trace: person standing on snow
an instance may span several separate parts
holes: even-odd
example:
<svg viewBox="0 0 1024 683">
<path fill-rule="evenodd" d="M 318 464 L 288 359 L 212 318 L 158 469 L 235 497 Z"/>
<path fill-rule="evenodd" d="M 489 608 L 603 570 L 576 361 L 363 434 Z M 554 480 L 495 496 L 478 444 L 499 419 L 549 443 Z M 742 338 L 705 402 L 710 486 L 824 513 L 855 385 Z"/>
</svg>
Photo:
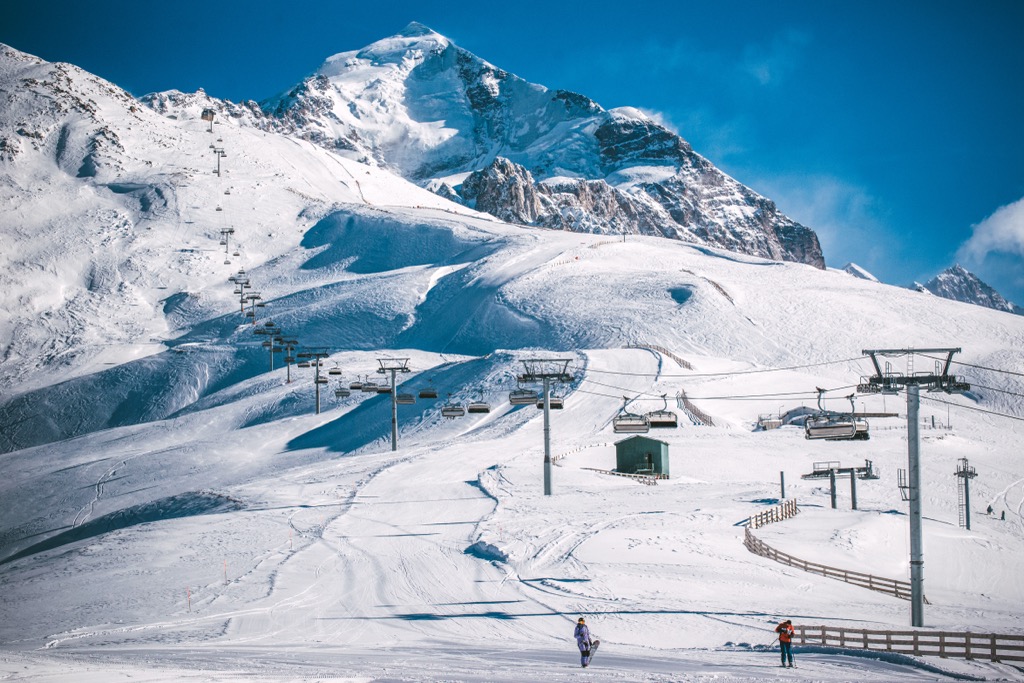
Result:
<svg viewBox="0 0 1024 683">
<path fill-rule="evenodd" d="M 779 640 L 781 652 L 782 666 L 785 667 L 788 659 L 788 663 L 789 667 L 793 667 L 792 645 L 792 640 L 795 630 L 790 620 L 785 620 L 777 626 L 775 630 L 779 635 Z"/>
<path fill-rule="evenodd" d="M 584 618 L 580 617 L 575 628 L 574 634 L 581 654 L 581 666 L 586 668 L 589 664 L 591 653 L 591 638 L 589 629 L 586 624 Z"/>
</svg>

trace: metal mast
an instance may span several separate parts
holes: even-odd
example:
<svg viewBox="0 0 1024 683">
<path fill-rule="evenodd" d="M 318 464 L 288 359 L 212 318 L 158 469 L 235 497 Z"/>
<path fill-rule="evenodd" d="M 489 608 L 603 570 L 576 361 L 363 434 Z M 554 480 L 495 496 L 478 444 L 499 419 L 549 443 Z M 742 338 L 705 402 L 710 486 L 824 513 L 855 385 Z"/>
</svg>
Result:
<svg viewBox="0 0 1024 683">
<path fill-rule="evenodd" d="M 921 526 L 921 500 L 919 422 L 920 387 L 924 386 L 928 391 L 943 391 L 947 393 L 963 393 L 971 388 L 962 378 L 948 374 L 953 355 L 960 352 L 961 348 L 944 348 L 940 349 L 897 349 L 863 350 L 862 353 L 869 356 L 876 371 L 875 376 L 862 378 L 857 392 L 869 393 L 896 394 L 901 387 L 907 389 L 908 459 L 908 483 L 910 542 L 911 598 L 911 625 L 917 627 L 923 626 L 923 583 L 924 577 L 923 542 Z M 904 375 L 887 371 L 883 373 L 876 356 L 895 357 L 916 354 L 946 354 L 945 363 L 937 361 L 934 373 L 915 373 L 911 375 Z"/>
<path fill-rule="evenodd" d="M 551 479 L 550 426 L 550 390 L 551 382 L 564 383 L 573 382 L 573 377 L 566 371 L 571 359 L 530 359 L 522 361 L 526 372 L 516 379 L 522 383 L 543 382 L 544 438 L 544 495 L 552 495 Z"/>
<path fill-rule="evenodd" d="M 391 389 L 390 393 L 391 399 L 391 432 L 392 452 L 397 450 L 398 421 L 397 414 L 397 392 L 396 373 L 410 373 L 408 366 L 409 358 L 382 358 L 378 360 L 380 366 L 377 371 L 380 374 L 390 373 Z"/>
</svg>

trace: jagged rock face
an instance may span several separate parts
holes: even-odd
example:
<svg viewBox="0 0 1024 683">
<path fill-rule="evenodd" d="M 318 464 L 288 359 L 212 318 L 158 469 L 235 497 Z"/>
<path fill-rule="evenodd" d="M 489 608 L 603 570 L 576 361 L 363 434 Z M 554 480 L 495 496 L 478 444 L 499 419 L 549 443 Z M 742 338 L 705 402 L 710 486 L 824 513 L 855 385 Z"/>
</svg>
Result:
<svg viewBox="0 0 1024 683">
<path fill-rule="evenodd" d="M 823 267 L 824 263 L 816 236 L 813 232 L 779 214 L 771 202 L 752 193 L 746 198 L 751 222 L 730 222 L 726 215 L 730 207 L 729 201 L 716 201 L 716 192 L 700 192 L 678 175 L 663 181 L 646 183 L 627 190 L 614 187 L 604 180 L 562 179 L 537 183 L 528 170 L 500 156 L 490 166 L 467 177 L 461 187 L 461 197 L 468 205 L 506 221 L 572 231 L 605 234 L 637 234 L 661 236 L 779 260 L 797 261 Z"/>
<path fill-rule="evenodd" d="M 998 310 L 1022 314 L 1024 310 L 1004 298 L 994 289 L 982 281 L 975 275 L 957 264 L 944 271 L 921 287 L 935 295 L 948 299 L 982 306 Z"/>
<path fill-rule="evenodd" d="M 607 111 L 585 96 L 530 83 L 479 58 L 422 25 L 413 23 L 399 34 L 354 51 L 331 56 L 316 73 L 285 94 L 261 103 L 259 112 L 249 105 L 222 105 L 221 110 L 259 127 L 306 139 L 356 160 L 385 167 L 450 198 L 456 198 L 504 220 L 563 229 L 602 233 L 660 235 L 774 259 L 801 262 L 824 268 L 824 259 L 815 233 L 780 213 L 773 203 L 724 174 L 693 150 L 684 139 L 636 109 L 623 108 Z M 146 103 L 167 114 L 166 102 L 149 97 Z"/>
</svg>

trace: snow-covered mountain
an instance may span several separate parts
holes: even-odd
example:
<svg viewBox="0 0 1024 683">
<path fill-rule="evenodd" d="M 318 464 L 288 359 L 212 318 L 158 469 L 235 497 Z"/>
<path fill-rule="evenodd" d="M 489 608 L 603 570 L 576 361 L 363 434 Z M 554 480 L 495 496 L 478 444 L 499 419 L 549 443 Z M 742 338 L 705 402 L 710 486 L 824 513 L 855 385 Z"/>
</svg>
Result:
<svg viewBox="0 0 1024 683">
<path fill-rule="evenodd" d="M 919 287 L 939 297 L 961 302 L 973 304 L 1001 311 L 1024 314 L 1024 310 L 1002 297 L 998 292 L 975 275 L 958 264 L 955 264 Z"/>
<path fill-rule="evenodd" d="M 907 601 L 770 561 L 745 550 L 743 521 L 777 504 L 781 471 L 801 514 L 756 532 L 773 547 L 814 563 L 906 579 L 906 519 L 895 473 L 906 465 L 906 421 L 873 419 L 870 442 L 807 441 L 797 428 L 755 431 L 756 417 L 816 405 L 815 387 L 827 388 L 825 407 L 845 409 L 850 386 L 872 370 L 861 349 L 960 346 L 971 396 L 921 395 L 922 439 L 929 628 L 945 631 L 1024 632 L 1024 568 L 1018 421 L 990 414 L 1024 415 L 1019 369 L 1024 361 L 1024 319 L 851 277 L 845 273 L 655 237 L 622 240 L 511 224 L 445 199 L 375 163 L 270 129 L 259 107 L 220 104 L 201 93 L 149 99 L 156 112 L 97 76 L 0 46 L 0 283 L 0 581 L 0 675 L 26 680 L 208 680 L 389 679 L 512 682 L 577 678 L 578 654 L 569 634 L 582 613 L 603 644 L 588 681 L 774 680 L 773 626 L 783 616 L 805 624 L 906 630 Z M 791 680 L 864 681 L 1014 678 L 1010 664 L 928 657 L 857 657 L 832 648 L 801 651 Z M 680 415 L 680 427 L 650 432 L 671 448 L 671 477 L 649 486 L 607 472 L 616 467 L 614 417 L 665 408 Z M 565 404 L 545 431 L 542 411 L 508 401 L 527 360 L 565 358 L 573 379 L 555 389 Z M 858 484 L 860 509 L 832 509 L 822 481 L 799 478 L 823 460 L 858 466 L 868 457 L 884 475 Z M 398 449 L 391 451 L 391 394 L 346 390 L 393 358 L 409 359 L 397 390 L 418 397 L 396 409 Z M 964 456 L 975 466 L 973 531 L 959 529 L 955 465 Z M 323 354 L 326 385 L 272 350 L 274 329 L 300 344 L 294 355 Z M 902 398 L 871 394 L 856 401 L 867 412 L 901 412 Z M 441 406 L 484 399 L 490 411 L 446 420 Z M 541 494 L 545 438 L 552 444 L 554 495 Z M 682 392 L 715 422 L 699 426 L 685 416 Z M 221 113 L 212 125 L 200 117 L 207 106 Z M 494 172 L 518 172 L 496 158 Z M 431 386 L 442 399 L 417 398 Z"/>
<path fill-rule="evenodd" d="M 195 108 L 197 101 L 258 126 L 311 141 L 352 159 L 380 165 L 454 200 L 512 222 L 587 233 L 657 235 L 777 260 L 795 261 L 825 267 L 816 233 L 781 214 L 773 202 L 727 176 L 698 154 L 681 137 L 635 108 L 607 110 L 583 95 L 533 84 L 486 62 L 421 24 L 412 23 L 402 32 L 358 50 L 331 56 L 316 72 L 286 94 L 261 104 L 262 119 L 253 104 L 210 103 L 203 94 L 159 93 L 143 99 L 156 110 L 168 114 Z"/>
<path fill-rule="evenodd" d="M 879 281 L 875 276 L 857 264 L 851 262 L 846 264 L 841 270 L 857 278 L 875 282 Z"/>
</svg>

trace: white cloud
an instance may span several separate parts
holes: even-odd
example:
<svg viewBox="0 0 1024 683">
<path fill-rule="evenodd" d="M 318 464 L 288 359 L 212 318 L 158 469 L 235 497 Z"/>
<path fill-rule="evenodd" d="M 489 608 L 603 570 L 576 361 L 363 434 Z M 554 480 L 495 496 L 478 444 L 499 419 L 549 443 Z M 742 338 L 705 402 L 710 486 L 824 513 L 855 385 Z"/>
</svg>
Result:
<svg viewBox="0 0 1024 683">
<path fill-rule="evenodd" d="M 957 256 L 959 260 L 975 265 L 984 261 L 993 252 L 1024 256 L 1024 197 L 1022 199 L 1000 208 L 976 225 L 972 226 L 973 232 L 970 238 L 960 246 Z"/>
</svg>

